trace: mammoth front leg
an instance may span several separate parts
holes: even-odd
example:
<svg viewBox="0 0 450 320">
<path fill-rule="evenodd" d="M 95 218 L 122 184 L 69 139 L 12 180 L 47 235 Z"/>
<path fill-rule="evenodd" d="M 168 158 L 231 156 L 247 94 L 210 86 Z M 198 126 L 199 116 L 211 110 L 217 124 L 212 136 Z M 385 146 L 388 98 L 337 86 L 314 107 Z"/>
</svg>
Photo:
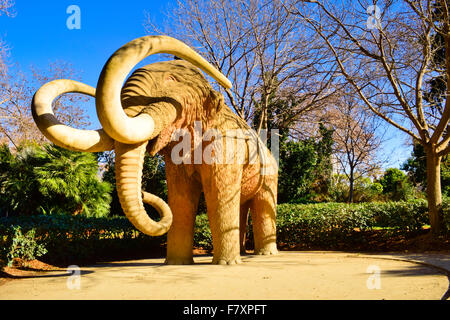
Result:
<svg viewBox="0 0 450 320">
<path fill-rule="evenodd" d="M 195 218 L 198 206 L 199 199 L 202 191 L 200 182 L 192 178 L 187 176 L 183 166 L 176 166 L 166 161 L 166 169 L 168 189 L 168 202 L 173 214 L 173 220 L 171 228 L 168 233 L 166 264 L 175 265 L 193 264 L 193 242 Z"/>
<path fill-rule="evenodd" d="M 240 197 L 242 170 L 239 166 L 227 165 L 204 165 L 202 172 L 202 182 L 213 241 L 213 264 L 238 264 L 242 262 L 240 256 L 240 232 L 239 228 L 240 222 Z"/>
</svg>

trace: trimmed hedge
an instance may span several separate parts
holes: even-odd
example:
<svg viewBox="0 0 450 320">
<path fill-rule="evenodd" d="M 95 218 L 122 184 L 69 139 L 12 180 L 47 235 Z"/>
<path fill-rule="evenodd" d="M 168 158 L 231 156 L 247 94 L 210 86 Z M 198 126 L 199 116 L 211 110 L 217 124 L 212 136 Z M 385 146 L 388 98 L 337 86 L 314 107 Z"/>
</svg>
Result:
<svg viewBox="0 0 450 320">
<path fill-rule="evenodd" d="M 423 226 L 429 224 L 426 200 L 417 200 L 407 202 L 399 202 L 348 204 L 338 203 L 306 204 L 280 204 L 277 210 L 277 242 L 284 247 L 319 247 L 323 249 L 332 249 L 344 244 L 349 247 L 368 243 L 367 232 L 382 227 L 386 237 L 396 234 L 412 235 L 421 230 Z M 137 231 L 125 217 L 109 218 L 88 218 L 80 216 L 49 215 L 5 218 L 0 218 L 0 249 L 8 247 L 14 237 L 14 226 L 20 226 L 23 231 L 34 230 L 36 241 L 45 245 L 47 252 L 42 259 L 47 262 L 76 264 L 84 261 L 93 262 L 103 259 L 111 259 L 137 256 L 144 254 L 164 255 L 165 250 L 166 236 L 158 237 L 148 237 Z M 206 214 L 197 215 L 194 239 L 194 246 L 212 250 L 212 239 Z M 450 231 L 450 208 L 445 200 L 444 205 L 444 222 L 446 231 Z M 252 235 L 251 224 L 248 229 L 248 237 L 251 247 Z"/>
<path fill-rule="evenodd" d="M 397 234 L 405 236 L 417 234 L 425 226 L 429 224 L 427 200 L 415 200 L 406 202 L 385 202 L 352 204 L 340 203 L 294 204 L 280 204 L 277 208 L 277 242 L 284 247 L 306 247 L 337 248 L 342 248 L 344 243 L 347 247 L 367 244 L 369 240 L 367 231 L 372 231 L 380 228 L 384 229 L 384 237 L 390 237 Z M 209 250 L 213 249 L 206 215 L 197 216 L 196 231 L 194 238 L 195 244 Z M 444 223 L 444 231 L 448 233 L 450 229 L 450 208 L 448 200 L 443 202 Z M 248 246 L 253 247 L 253 232 L 251 222 L 248 227 L 247 238 Z"/>
<path fill-rule="evenodd" d="M 371 231 L 381 228 L 385 230 L 384 236 L 402 235 L 404 236 L 417 234 L 425 226 L 429 224 L 427 203 L 424 199 L 405 202 L 367 203 L 353 204 L 331 203 L 300 205 L 283 204 L 278 206 L 277 213 L 277 241 L 288 246 L 297 246 L 301 244 L 305 246 L 320 246 L 328 248 L 339 246 L 340 242 L 348 245 L 357 244 L 365 244 L 368 240 L 366 231 Z M 444 232 L 448 233 L 450 229 L 450 209 L 444 201 Z"/>
<path fill-rule="evenodd" d="M 422 217 L 426 209 L 416 203 L 378 203 L 356 204 L 328 203 L 324 204 L 296 205 L 278 205 L 277 226 L 277 237 L 278 241 L 288 246 L 294 246 L 300 244 L 315 246 L 333 246 L 339 242 L 353 243 L 358 242 L 364 242 L 361 231 L 368 231 L 376 227 L 391 228 L 395 230 L 406 232 L 420 229 L 427 222 Z"/>
<path fill-rule="evenodd" d="M 103 259 L 121 258 L 136 255 L 142 255 L 142 252 L 162 252 L 161 244 L 165 242 L 166 237 L 149 237 L 137 231 L 125 217 L 111 218 L 89 218 L 81 216 L 55 215 L 39 215 L 35 216 L 24 216 L 5 218 L 0 218 L 0 248 L 5 248 L 14 236 L 14 227 L 19 226 L 24 230 L 34 230 L 37 242 L 44 244 L 48 252 L 43 257 L 44 261 L 57 264 L 67 264 L 86 262 L 94 262 Z"/>
</svg>

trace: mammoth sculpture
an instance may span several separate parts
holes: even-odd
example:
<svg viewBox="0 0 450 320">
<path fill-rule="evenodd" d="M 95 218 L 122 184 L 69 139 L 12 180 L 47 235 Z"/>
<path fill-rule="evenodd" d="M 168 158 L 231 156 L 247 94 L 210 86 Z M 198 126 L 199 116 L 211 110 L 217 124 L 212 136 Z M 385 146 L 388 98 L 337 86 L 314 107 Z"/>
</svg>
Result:
<svg viewBox="0 0 450 320">
<path fill-rule="evenodd" d="M 246 123 L 226 106 L 222 95 L 213 89 L 199 69 L 203 70 L 226 88 L 232 88 L 228 79 L 190 48 L 178 40 L 164 36 L 146 36 L 130 42 L 113 54 L 104 67 L 99 79 L 97 89 L 72 80 L 58 80 L 47 83 L 36 92 L 32 104 L 32 113 L 38 127 L 47 138 L 57 145 L 71 150 L 89 152 L 115 150 L 117 191 L 125 215 L 136 228 L 149 236 L 159 236 L 168 232 L 166 264 L 193 264 L 193 240 L 195 217 L 200 196 L 204 193 L 213 241 L 213 264 L 235 264 L 241 262 L 240 253 L 244 251 L 245 232 L 249 210 L 252 218 L 256 254 L 277 254 L 276 232 L 277 162 L 257 137 L 257 161 L 250 162 L 249 139 L 244 137 L 244 161 L 198 163 L 173 161 L 174 150 L 178 143 L 174 137 L 179 130 L 194 134 L 195 124 L 200 123 L 204 132 L 212 128 L 220 133 L 208 143 L 200 144 L 200 153 L 207 149 L 217 156 L 222 154 L 235 159 L 235 154 L 239 148 L 221 148 L 229 130 L 242 130 L 254 133 Z M 97 131 L 74 129 L 59 122 L 54 115 L 51 107 L 54 99 L 65 93 L 80 93 L 95 97 L 98 118 L 103 128 Z M 141 190 L 141 182 L 144 157 L 146 152 L 153 156 L 158 153 L 165 157 L 168 191 L 168 204 L 156 196 Z M 137 70 L 126 79 L 134 67 L 145 58 L 155 53 L 168 53 L 184 59 L 154 63 Z M 143 203 L 152 205 L 161 215 L 160 221 L 154 221 L 146 214 Z M 197 152 L 199 147 L 195 139 L 191 139 L 190 152 Z M 235 135 L 231 141 L 242 139 Z"/>
</svg>

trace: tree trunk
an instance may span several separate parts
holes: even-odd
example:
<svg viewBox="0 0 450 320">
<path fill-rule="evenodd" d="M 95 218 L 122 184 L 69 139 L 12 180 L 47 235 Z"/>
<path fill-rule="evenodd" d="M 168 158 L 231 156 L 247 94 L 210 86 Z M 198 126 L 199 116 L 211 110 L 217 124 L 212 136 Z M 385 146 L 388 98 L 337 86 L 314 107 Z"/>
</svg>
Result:
<svg viewBox="0 0 450 320">
<path fill-rule="evenodd" d="M 431 150 L 427 150 L 427 195 L 429 214 L 430 221 L 432 233 L 433 237 L 439 235 L 442 229 L 442 200 L 440 174 L 440 169 L 441 157 L 437 156 L 437 154 Z"/>
<path fill-rule="evenodd" d="M 350 170 L 350 175 L 349 184 L 350 182 L 349 191 L 349 196 L 348 201 L 349 203 L 353 203 L 354 191 L 354 170 L 352 167 Z"/>
</svg>

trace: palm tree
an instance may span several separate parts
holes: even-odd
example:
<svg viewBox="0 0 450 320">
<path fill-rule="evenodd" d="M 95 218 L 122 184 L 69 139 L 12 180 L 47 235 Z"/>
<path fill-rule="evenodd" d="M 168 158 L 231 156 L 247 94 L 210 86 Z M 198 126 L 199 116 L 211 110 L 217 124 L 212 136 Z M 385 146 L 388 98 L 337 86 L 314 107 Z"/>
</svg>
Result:
<svg viewBox="0 0 450 320">
<path fill-rule="evenodd" d="M 20 214 L 54 213 L 59 214 L 82 214 L 88 216 L 106 216 L 109 212 L 109 205 L 111 201 L 111 185 L 101 180 L 98 175 L 98 164 L 94 154 L 70 151 L 53 145 L 38 146 L 34 145 L 29 145 L 20 148 L 14 156 L 4 146 L 0 150 L 0 158 L 7 160 L 0 167 L 0 194 L 3 200 L 3 206 L 8 208 L 8 211 Z"/>
</svg>

